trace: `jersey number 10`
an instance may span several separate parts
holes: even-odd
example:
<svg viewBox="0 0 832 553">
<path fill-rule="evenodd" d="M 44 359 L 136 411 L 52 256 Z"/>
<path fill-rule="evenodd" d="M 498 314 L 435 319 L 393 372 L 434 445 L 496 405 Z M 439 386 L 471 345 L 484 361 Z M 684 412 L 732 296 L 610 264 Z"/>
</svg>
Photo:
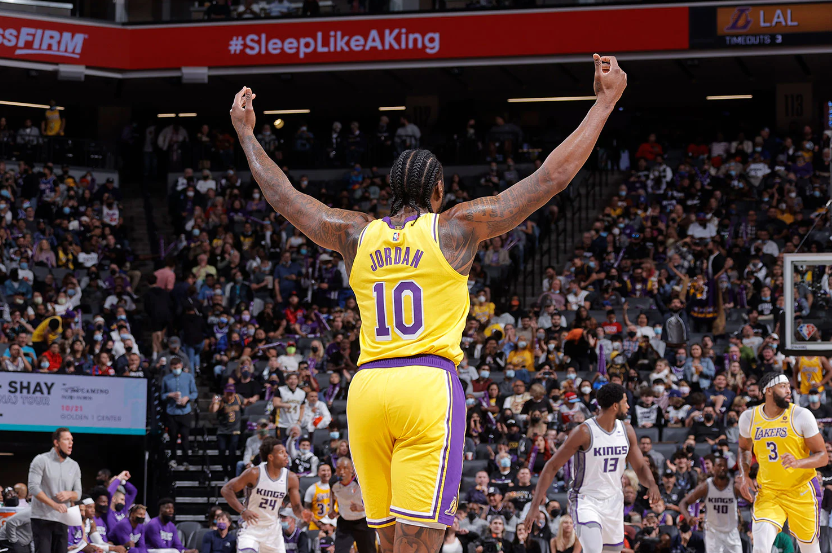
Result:
<svg viewBox="0 0 832 553">
<path fill-rule="evenodd" d="M 375 336 L 377 341 L 390 341 L 392 337 L 390 325 L 398 336 L 405 340 L 413 340 L 419 337 L 424 329 L 424 317 L 423 294 L 422 288 L 415 282 L 411 280 L 403 280 L 393 286 L 392 293 L 393 314 L 391 323 L 386 312 L 387 282 L 377 282 L 372 286 L 376 309 L 376 321 Z M 405 318 L 405 299 L 408 295 L 411 299 L 409 317 Z M 407 324 L 407 318 L 412 322 Z"/>
</svg>

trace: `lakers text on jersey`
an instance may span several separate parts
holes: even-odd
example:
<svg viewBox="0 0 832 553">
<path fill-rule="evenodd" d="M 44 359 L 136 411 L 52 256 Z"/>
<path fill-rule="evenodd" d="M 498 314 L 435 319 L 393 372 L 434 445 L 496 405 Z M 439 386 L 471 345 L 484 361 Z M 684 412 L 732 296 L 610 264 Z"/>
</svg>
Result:
<svg viewBox="0 0 832 553">
<path fill-rule="evenodd" d="M 785 521 L 789 520 L 789 530 L 799 541 L 810 542 L 817 537 L 819 530 L 820 486 L 814 469 L 787 468 L 782 465 L 783 456 L 788 453 L 799 459 L 808 457 L 810 452 L 805 439 L 818 433 L 817 423 L 810 411 L 791 403 L 779 416 L 772 418 L 766 417 L 763 404 L 741 414 L 740 421 L 740 434 L 752 440 L 754 454 L 759 465 L 757 480 L 759 488 L 753 507 L 753 522 L 769 523 L 781 530 Z"/>
</svg>

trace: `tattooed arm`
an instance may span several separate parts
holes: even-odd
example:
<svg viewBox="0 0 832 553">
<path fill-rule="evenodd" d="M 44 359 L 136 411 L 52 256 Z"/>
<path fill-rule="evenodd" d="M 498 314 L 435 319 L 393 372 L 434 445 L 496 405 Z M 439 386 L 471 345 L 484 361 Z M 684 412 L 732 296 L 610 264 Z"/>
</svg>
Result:
<svg viewBox="0 0 832 553">
<path fill-rule="evenodd" d="M 254 96 L 251 89 L 245 87 L 235 96 L 231 111 L 231 119 L 245 153 L 253 176 L 269 204 L 295 227 L 317 244 L 325 248 L 338 251 L 344 256 L 348 272 L 357 250 L 358 238 L 361 232 L 371 219 L 367 214 L 331 208 L 314 198 L 295 189 L 278 166 L 265 152 L 254 136 L 255 114 L 253 107 Z"/>
<path fill-rule="evenodd" d="M 542 206 L 554 196 L 564 190 L 585 163 L 592 151 L 606 121 L 626 86 L 627 78 L 614 57 L 601 57 L 596 54 L 594 58 L 595 66 L 594 88 L 597 96 L 596 102 L 578 128 L 559 146 L 549 155 L 541 167 L 533 174 L 496 196 L 481 198 L 458 205 L 441 215 L 440 235 L 442 251 L 452 266 L 462 274 L 468 274 L 480 241 L 509 232 Z"/>
</svg>

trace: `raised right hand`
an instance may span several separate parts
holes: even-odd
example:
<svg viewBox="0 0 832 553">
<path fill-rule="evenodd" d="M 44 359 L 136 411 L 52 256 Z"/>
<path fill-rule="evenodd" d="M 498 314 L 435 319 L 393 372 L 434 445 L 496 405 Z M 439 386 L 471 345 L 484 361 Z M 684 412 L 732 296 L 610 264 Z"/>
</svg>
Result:
<svg viewBox="0 0 832 553">
<path fill-rule="evenodd" d="M 621 97 L 627 85 L 627 74 L 620 68 L 616 59 L 614 56 L 600 56 L 594 53 L 593 57 L 595 64 L 594 89 L 598 102 L 608 107 L 612 107 Z"/>
<path fill-rule="evenodd" d="M 523 523 L 525 529 L 527 534 L 530 534 L 533 526 L 536 521 L 539 510 L 540 505 L 533 501 L 531 506 Z"/>
</svg>

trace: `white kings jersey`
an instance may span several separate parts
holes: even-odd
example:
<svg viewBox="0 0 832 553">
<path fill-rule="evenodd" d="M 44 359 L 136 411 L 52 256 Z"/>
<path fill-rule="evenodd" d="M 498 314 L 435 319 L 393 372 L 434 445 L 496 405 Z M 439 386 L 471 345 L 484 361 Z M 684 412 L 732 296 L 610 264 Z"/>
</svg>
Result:
<svg viewBox="0 0 832 553">
<path fill-rule="evenodd" d="M 708 478 L 707 483 L 708 487 L 705 501 L 706 507 L 706 530 L 727 533 L 738 528 L 737 511 L 737 503 L 733 487 L 733 479 L 730 479 L 728 484 L 725 489 L 720 491 L 713 483 L 713 478 Z"/>
<path fill-rule="evenodd" d="M 590 432 L 591 438 L 589 447 L 585 450 L 579 450 L 575 455 L 572 467 L 572 488 L 569 496 L 575 498 L 579 493 L 598 499 L 607 499 L 615 495 L 623 495 L 621 479 L 627 464 L 626 460 L 630 446 L 626 428 L 624 422 L 616 419 L 614 430 L 609 433 L 599 426 L 595 418 L 587 420 L 584 424 Z"/>
<path fill-rule="evenodd" d="M 261 527 L 280 526 L 280 519 L 279 512 L 282 507 L 284 499 L 287 495 L 288 469 L 282 468 L 278 479 L 272 479 L 268 472 L 266 462 L 259 464 L 259 476 L 256 486 L 249 491 L 246 508 L 259 516 L 255 525 L 248 526 Z"/>
</svg>

